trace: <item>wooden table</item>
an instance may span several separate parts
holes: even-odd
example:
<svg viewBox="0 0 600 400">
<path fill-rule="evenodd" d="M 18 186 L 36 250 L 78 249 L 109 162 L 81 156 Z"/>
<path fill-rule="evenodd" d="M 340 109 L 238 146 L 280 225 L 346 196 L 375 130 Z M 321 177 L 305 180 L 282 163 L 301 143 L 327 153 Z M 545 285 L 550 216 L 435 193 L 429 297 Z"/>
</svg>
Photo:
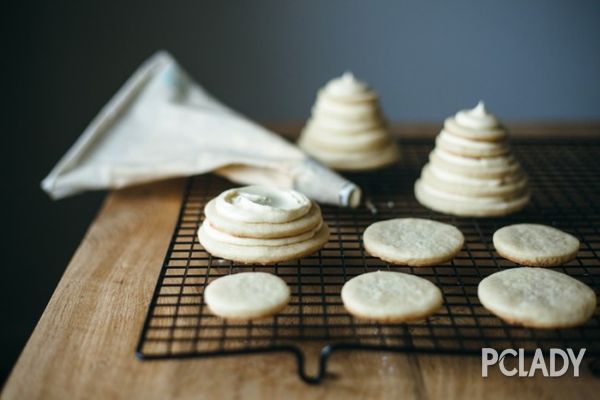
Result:
<svg viewBox="0 0 600 400">
<path fill-rule="evenodd" d="M 510 378 L 501 376 L 495 367 L 487 379 L 481 377 L 480 357 L 391 354 L 355 352 L 333 354 L 328 370 L 336 375 L 318 386 L 305 385 L 297 376 L 295 361 L 291 355 L 279 354 L 187 360 L 141 362 L 133 354 L 146 311 L 177 216 L 181 198 L 183 180 L 177 179 L 111 192 L 75 254 L 1 393 L 3 399 L 103 399 L 238 398 L 243 399 L 262 398 L 309 399 L 332 398 L 460 398 L 595 398 L 600 392 L 600 379 L 593 376 L 587 366 L 582 366 L 581 377 L 541 378 Z M 600 124 L 576 125 L 522 125 L 527 133 L 560 132 L 599 135 Z M 402 132 L 431 135 L 435 128 L 410 125 L 397 128 Z M 298 132 L 295 128 L 283 127 L 285 132 Z"/>
</svg>

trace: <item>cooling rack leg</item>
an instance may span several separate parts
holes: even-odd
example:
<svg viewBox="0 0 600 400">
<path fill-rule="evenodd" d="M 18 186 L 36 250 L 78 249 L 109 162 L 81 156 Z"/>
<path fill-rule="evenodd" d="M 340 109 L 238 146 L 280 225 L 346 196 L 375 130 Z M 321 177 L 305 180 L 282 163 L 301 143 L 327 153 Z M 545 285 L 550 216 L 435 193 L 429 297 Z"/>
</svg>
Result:
<svg viewBox="0 0 600 400">
<path fill-rule="evenodd" d="M 315 385 L 321 383 L 326 376 L 326 372 L 328 360 L 333 350 L 331 346 L 327 345 L 322 348 L 320 352 L 319 357 L 318 369 L 316 374 L 312 376 L 306 373 L 306 361 L 304 354 L 301 350 L 297 348 L 293 348 L 293 352 L 296 357 L 298 372 L 298 374 L 303 381 L 308 384 Z"/>
<path fill-rule="evenodd" d="M 327 345 L 321 348 L 319 359 L 318 370 L 316 374 L 312 376 L 306 373 L 306 365 L 304 353 L 298 348 L 294 346 L 286 349 L 295 354 L 298 368 L 298 374 L 304 382 L 313 385 L 320 384 L 327 376 L 327 367 L 330 356 L 337 351 L 350 351 L 354 350 L 365 351 L 383 351 L 402 352 L 402 350 L 390 348 L 385 346 L 380 346 L 358 345 L 351 343 L 339 343 Z"/>
</svg>

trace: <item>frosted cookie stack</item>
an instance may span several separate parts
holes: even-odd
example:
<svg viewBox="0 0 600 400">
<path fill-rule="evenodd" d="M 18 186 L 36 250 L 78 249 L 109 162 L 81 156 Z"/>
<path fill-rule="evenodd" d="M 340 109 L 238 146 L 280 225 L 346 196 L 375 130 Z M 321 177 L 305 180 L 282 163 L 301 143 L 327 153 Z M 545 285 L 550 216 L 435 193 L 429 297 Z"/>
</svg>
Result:
<svg viewBox="0 0 600 400">
<path fill-rule="evenodd" d="M 323 221 L 320 209 L 316 203 L 310 200 L 304 195 L 295 191 L 263 186 L 248 186 L 227 190 L 206 204 L 204 211 L 206 217 L 199 229 L 198 235 L 201 245 L 212 255 L 243 263 L 271 264 L 299 258 L 317 252 L 329 239 L 329 228 Z"/>
<path fill-rule="evenodd" d="M 338 170 L 367 170 L 386 166 L 398 160 L 399 152 L 389 133 L 380 108 L 377 94 L 364 83 L 356 79 L 352 74 L 347 72 L 341 77 L 332 80 L 318 93 L 316 102 L 312 110 L 312 115 L 305 127 L 299 140 L 299 146 L 309 154 L 326 165 Z"/>
<path fill-rule="evenodd" d="M 415 194 L 418 201 L 427 207 L 440 212 L 462 216 L 497 216 L 506 215 L 520 210 L 528 203 L 530 196 L 527 177 L 512 154 L 508 144 L 507 133 L 494 116 L 486 111 L 484 104 L 480 102 L 474 109 L 460 111 L 454 116 L 445 120 L 444 127 L 436 139 L 436 147 L 429 155 L 429 163 L 424 166 L 420 178 L 415 184 Z"/>
</svg>

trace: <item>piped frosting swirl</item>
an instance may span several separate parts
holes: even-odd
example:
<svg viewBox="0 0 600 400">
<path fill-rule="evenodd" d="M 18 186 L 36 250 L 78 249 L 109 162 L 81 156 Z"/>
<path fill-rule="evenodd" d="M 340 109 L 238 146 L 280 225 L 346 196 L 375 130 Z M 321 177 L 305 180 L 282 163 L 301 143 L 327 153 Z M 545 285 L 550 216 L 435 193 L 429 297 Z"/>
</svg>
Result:
<svg viewBox="0 0 600 400">
<path fill-rule="evenodd" d="M 341 77 L 335 78 L 328 82 L 324 88 L 323 93 L 337 98 L 356 101 L 367 99 L 372 99 L 377 95 L 370 89 L 366 83 L 358 79 L 350 72 L 345 72 Z"/>
<path fill-rule="evenodd" d="M 490 129 L 498 126 L 498 121 L 495 116 L 488 112 L 483 101 L 480 101 L 473 109 L 461 110 L 456 114 L 455 119 L 457 123 L 466 127 L 476 129 Z"/>
<path fill-rule="evenodd" d="M 248 186 L 227 190 L 217 197 L 216 204 L 216 208 L 219 213 L 228 218 L 242 222 L 265 223 L 283 223 L 295 220 L 307 214 L 311 206 L 311 202 L 304 194 L 291 190 L 286 190 L 263 186 Z"/>
<path fill-rule="evenodd" d="M 491 141 L 503 141 L 506 137 L 506 132 L 494 115 L 488 112 L 483 101 L 481 101 L 472 109 L 467 109 L 459 111 L 452 117 L 447 118 L 444 124 L 444 129 L 449 132 L 460 137 L 474 140 Z"/>
</svg>

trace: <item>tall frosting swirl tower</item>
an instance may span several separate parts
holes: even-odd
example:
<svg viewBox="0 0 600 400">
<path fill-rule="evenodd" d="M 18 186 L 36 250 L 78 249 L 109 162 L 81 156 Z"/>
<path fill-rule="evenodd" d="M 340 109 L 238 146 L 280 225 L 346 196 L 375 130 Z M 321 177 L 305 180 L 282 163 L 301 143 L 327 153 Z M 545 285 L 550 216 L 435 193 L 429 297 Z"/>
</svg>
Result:
<svg viewBox="0 0 600 400">
<path fill-rule="evenodd" d="M 354 171 L 374 169 L 388 165 L 398 160 L 399 156 L 399 151 L 389 132 L 381 111 L 377 94 L 363 82 L 356 79 L 351 73 L 347 72 L 342 76 L 334 79 L 318 92 L 317 99 L 312 111 L 312 115 L 303 130 L 299 143 L 301 148 L 318 160 L 334 169 Z"/>
<path fill-rule="evenodd" d="M 415 182 L 415 196 L 421 204 L 431 209 L 444 213 L 462 216 L 476 216 L 481 217 L 506 215 L 520 210 L 528 203 L 530 196 L 527 179 L 518 162 L 511 153 L 507 133 L 494 115 L 488 113 L 482 101 L 475 108 L 461 111 L 445 120 L 444 126 L 437 138 L 435 149 L 429 154 L 429 162 L 423 167 L 420 179 Z"/>
</svg>

